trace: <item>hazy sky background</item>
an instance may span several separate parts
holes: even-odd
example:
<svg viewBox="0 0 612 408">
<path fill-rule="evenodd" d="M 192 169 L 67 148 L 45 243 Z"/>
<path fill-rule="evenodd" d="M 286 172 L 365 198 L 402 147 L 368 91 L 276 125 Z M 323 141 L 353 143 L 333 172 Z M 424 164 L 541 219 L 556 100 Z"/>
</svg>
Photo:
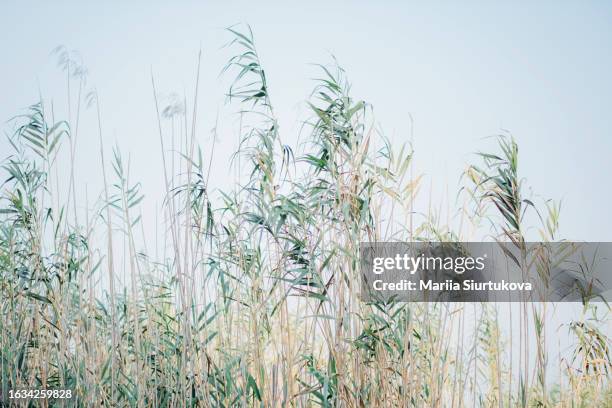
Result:
<svg viewBox="0 0 612 408">
<path fill-rule="evenodd" d="M 353 96 L 371 102 L 383 130 L 396 142 L 409 140 L 408 114 L 413 115 L 417 173 L 425 173 L 439 196 L 448 188 L 453 199 L 461 171 L 474 159 L 473 152 L 490 147 L 492 142 L 483 138 L 508 128 L 520 144 L 520 171 L 541 198 L 563 199 L 561 225 L 564 238 L 611 241 L 610 188 L 612 141 L 612 2 L 550 2 L 493 4 L 489 2 L 435 3 L 383 2 L 210 2 L 144 2 L 104 4 L 26 1 L 0 5 L 0 48 L 3 57 L 0 66 L 0 117 L 7 132 L 12 127 L 4 122 L 38 100 L 39 91 L 48 102 L 52 100 L 57 117 L 66 117 L 66 91 L 64 79 L 49 51 L 59 45 L 79 51 L 89 71 L 88 85 L 100 92 L 106 148 L 117 142 L 125 155 L 131 154 L 132 178 L 142 181 L 150 203 L 161 202 L 162 172 L 150 75 L 152 68 L 160 92 L 192 95 L 198 49 L 202 47 L 203 59 L 198 140 L 209 155 L 210 131 L 219 116 L 219 144 L 215 153 L 213 172 L 218 188 L 230 181 L 227 177 L 228 159 L 236 137 L 237 118 L 224 100 L 229 78 L 218 77 L 231 51 L 221 48 L 229 38 L 223 28 L 242 21 L 252 25 L 285 140 L 295 140 L 317 70 L 309 63 L 329 63 L 333 53 L 346 70 L 353 85 Z M 79 189 L 86 185 L 91 196 L 101 191 L 96 129 L 92 110 L 83 113 L 75 165 Z M 0 144 L 3 158 L 9 153 L 8 146 L 4 140 Z"/>
<path fill-rule="evenodd" d="M 142 1 L 124 5 L 117 2 L 19 2 L 0 4 L 0 114 L 1 128 L 9 133 L 13 125 L 5 122 L 42 97 L 53 106 L 57 119 L 67 118 L 65 79 L 50 51 L 60 44 L 80 53 L 89 71 L 88 88 L 96 88 L 100 96 L 105 144 L 107 155 L 115 142 L 131 160 L 131 179 L 141 181 L 146 198 L 142 203 L 145 228 L 151 228 L 153 215 L 163 198 L 163 175 L 150 75 L 153 70 L 160 94 L 185 93 L 191 102 L 199 47 L 203 52 L 197 137 L 206 154 L 211 155 L 211 131 L 218 119 L 218 141 L 213 159 L 213 182 L 216 187 L 230 187 L 229 158 L 235 146 L 237 125 L 236 106 L 227 106 L 224 96 L 231 78 L 218 76 L 232 52 L 222 47 L 230 38 L 223 28 L 240 22 L 252 25 L 285 142 L 294 142 L 307 111 L 305 104 L 319 73 L 310 63 L 329 63 L 333 53 L 346 70 L 353 85 L 353 97 L 373 103 L 379 125 L 395 143 L 410 140 L 409 113 L 414 119 L 415 171 L 425 174 L 425 191 L 433 185 L 435 205 L 456 195 L 460 173 L 475 159 L 474 152 L 492 148 L 492 141 L 485 138 L 507 128 L 520 144 L 520 172 L 537 194 L 535 199 L 562 199 L 561 238 L 612 242 L 610 177 L 612 168 L 612 2 L 465 2 L 447 3 L 371 2 L 179 2 Z M 90 203 L 103 191 L 95 112 L 88 110 L 82 113 L 75 164 L 79 203 L 87 185 Z M 562 325 L 581 310 L 579 305 L 562 304 L 550 327 L 559 327 L 562 335 L 549 340 L 554 353 L 570 349 L 570 339 Z M 0 156 L 4 158 L 11 152 L 5 140 L 0 140 Z"/>
</svg>

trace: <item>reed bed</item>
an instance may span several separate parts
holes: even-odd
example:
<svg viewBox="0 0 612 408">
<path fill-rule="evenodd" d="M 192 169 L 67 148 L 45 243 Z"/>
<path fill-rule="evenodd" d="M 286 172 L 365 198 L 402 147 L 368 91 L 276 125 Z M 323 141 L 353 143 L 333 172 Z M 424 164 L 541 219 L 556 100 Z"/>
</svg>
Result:
<svg viewBox="0 0 612 408">
<path fill-rule="evenodd" d="M 573 407 L 612 406 L 610 341 L 600 325 L 607 311 L 585 302 L 581 320 L 567 322 L 567 334 L 575 337 L 575 348 L 549 382 L 547 339 L 557 329 L 546 327 L 546 304 L 524 304 L 511 310 L 514 316 L 501 315 L 496 305 L 396 303 L 364 303 L 359 296 L 359 241 L 459 241 L 486 224 L 488 233 L 479 239 L 501 239 L 521 245 L 527 228 L 539 228 L 543 242 L 558 240 L 559 206 L 547 201 L 539 206 L 523 196 L 517 145 L 510 135 L 499 136 L 499 151 L 479 155 L 464 174 L 456 226 L 443 224 L 435 209 L 415 206 L 422 179 L 414 169 L 411 145 L 393 146 L 376 127 L 371 105 L 353 97 L 344 71 L 336 65 L 322 66 L 309 102 L 311 119 L 303 125 L 301 146 L 286 145 L 277 122 L 266 77 L 250 28 L 229 28 L 235 54 L 223 71 L 234 79 L 227 98 L 240 113 L 239 148 L 231 158 L 231 167 L 240 177 L 236 184 L 220 191 L 208 189 L 216 170 L 203 160 L 202 149 L 214 149 L 214 144 L 200 147 L 196 130 L 197 80 L 191 114 L 182 103 L 163 106 L 152 81 L 165 190 L 158 226 L 165 257 L 147 249 L 139 208 L 144 198 L 139 184 L 130 178 L 129 163 L 118 149 L 107 145 L 97 95 L 85 93 L 82 72 L 66 56 L 63 60 L 77 100 L 74 118 L 59 122 L 42 101 L 14 120 L 18 129 L 9 138 L 13 151 L 2 163 L 3 183 L 0 200 L 0 326 L 1 402 L 8 406 L 10 389 L 72 389 L 72 400 L 32 400 L 32 406 L 227 407 L 241 406 L 278 407 L 413 407 Z M 74 167 L 70 172 L 68 194 L 60 196 L 56 159 L 61 148 L 75 158 L 80 108 L 98 111 L 98 126 L 90 143 L 100 143 L 100 167 L 105 184 L 99 200 L 92 202 L 77 194 Z M 504 337 L 499 323 L 510 318 L 522 322 L 514 340 Z M 538 213 L 540 225 L 526 225 L 525 213 Z"/>
</svg>

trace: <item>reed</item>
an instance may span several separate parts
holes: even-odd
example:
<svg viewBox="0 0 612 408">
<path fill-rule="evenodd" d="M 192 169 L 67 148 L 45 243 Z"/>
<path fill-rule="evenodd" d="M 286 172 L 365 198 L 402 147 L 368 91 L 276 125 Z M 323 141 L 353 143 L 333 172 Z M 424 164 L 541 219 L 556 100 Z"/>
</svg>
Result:
<svg viewBox="0 0 612 408">
<path fill-rule="evenodd" d="M 499 151 L 480 155 L 482 162 L 467 169 L 466 200 L 457 211 L 462 220 L 460 229 L 441 224 L 436 211 L 414 207 L 422 178 L 414 172 L 412 146 L 393 146 L 375 125 L 372 105 L 353 97 L 345 72 L 338 65 L 322 66 L 309 102 L 311 118 L 302 128 L 308 138 L 301 146 L 286 145 L 274 111 L 268 83 L 250 28 L 229 28 L 234 55 L 223 71 L 234 78 L 227 98 L 241 113 L 239 148 L 231 158 L 238 182 L 221 192 L 209 189 L 212 170 L 202 151 L 214 151 L 214 144 L 199 146 L 196 131 L 199 71 L 198 62 L 191 115 L 184 100 L 162 106 L 154 79 L 152 85 L 164 177 L 164 194 L 159 223 L 160 255 L 145 238 L 139 207 L 144 199 L 139 184 L 130 177 L 130 160 L 116 147 L 109 159 L 103 128 L 103 105 L 95 92 L 84 97 L 84 69 L 59 50 L 67 76 L 67 93 L 79 91 L 68 121 L 56 121 L 43 102 L 33 105 L 25 115 L 15 118 L 18 128 L 9 138 L 13 151 L 2 163 L 3 183 L 0 201 L 0 350 L 2 403 L 8 404 L 8 389 L 71 388 L 75 397 L 66 401 L 35 401 L 34 405 L 157 407 L 161 406 L 360 407 L 564 406 L 612 406 L 610 340 L 601 329 L 607 311 L 586 303 L 582 321 L 568 322 L 568 333 L 577 339 L 571 359 L 564 360 L 554 384 L 548 384 L 546 306 L 526 304 L 516 311 L 521 322 L 519 351 L 500 331 L 501 316 L 495 305 L 366 303 L 359 299 L 359 241 L 459 241 L 483 219 L 491 221 L 491 237 L 524 246 L 525 210 L 540 213 L 542 241 L 555 241 L 560 207 L 549 202 L 540 207 L 522 195 L 517 143 L 509 136 L 499 136 Z M 77 136 L 88 137 L 78 126 L 81 108 L 96 109 L 98 122 L 94 140 L 100 143 L 100 167 L 104 177 L 104 188 L 95 204 L 78 195 L 71 167 L 68 195 L 62 197 L 56 159 L 59 149 L 68 149 L 72 158 L 78 154 Z M 534 359 L 528 350 L 533 329 L 537 345 Z M 515 376 L 517 356 L 521 374 Z"/>
</svg>

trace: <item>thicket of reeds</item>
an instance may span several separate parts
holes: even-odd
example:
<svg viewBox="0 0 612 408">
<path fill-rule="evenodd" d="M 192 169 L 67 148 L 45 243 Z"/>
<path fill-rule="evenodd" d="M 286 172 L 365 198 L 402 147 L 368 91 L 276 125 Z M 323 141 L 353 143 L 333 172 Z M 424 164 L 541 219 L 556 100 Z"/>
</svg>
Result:
<svg viewBox="0 0 612 408">
<path fill-rule="evenodd" d="M 241 115 L 240 147 L 227 166 L 241 176 L 238 183 L 219 192 L 208 189 L 215 172 L 201 154 L 215 145 L 199 146 L 195 117 L 181 105 L 161 106 L 154 80 L 152 88 L 165 189 L 158 227 L 165 255 L 156 259 L 143 229 L 139 208 L 143 199 L 138 182 L 130 178 L 129 163 L 107 140 L 96 94 L 86 94 L 82 72 L 66 57 L 64 61 L 74 98 L 71 121 L 58 120 L 42 100 L 13 121 L 17 131 L 8 136 L 13 150 L 3 154 L 0 211 L 0 337 L 1 401 L 8 406 L 8 389 L 72 388 L 74 397 L 67 401 L 32 401 L 34 405 L 163 407 L 168 406 L 232 407 L 237 406 L 409 407 L 512 406 L 575 407 L 612 406 L 610 341 L 598 322 L 606 305 L 583 304 L 583 319 L 569 322 L 562 335 L 573 336 L 575 347 L 549 382 L 547 336 L 557 336 L 557 328 L 546 327 L 545 304 L 524 304 L 512 310 L 517 316 L 501 315 L 495 305 L 393 303 L 363 303 L 359 297 L 359 241 L 461 241 L 466 231 L 483 224 L 491 227 L 488 239 L 511 241 L 521 246 L 526 228 L 539 228 L 542 241 L 557 241 L 559 207 L 549 202 L 539 205 L 524 197 L 517 143 L 508 135 L 499 137 L 499 150 L 476 157 L 463 178 L 459 228 L 444 225 L 434 209 L 415 206 L 421 180 L 414 168 L 412 145 L 392 146 L 375 125 L 371 105 L 353 97 L 344 71 L 336 66 L 322 66 L 309 102 L 312 118 L 303 126 L 300 146 L 288 146 L 278 126 L 266 77 L 250 30 L 229 29 L 235 54 L 223 72 L 235 79 L 227 97 Z M 67 180 L 56 177 L 59 148 L 75 158 L 77 135 L 100 145 L 100 169 L 106 183 L 98 201 L 77 194 L 74 167 Z M 77 128 L 81 109 L 98 111 L 99 128 L 88 134 Z M 501 320 L 520 319 L 519 347 L 500 333 Z M 539 213 L 540 225 L 525 225 L 527 212 Z M 68 194 L 58 195 L 59 185 L 68 186 Z M 199 97 L 196 83 L 193 113 Z"/>
</svg>

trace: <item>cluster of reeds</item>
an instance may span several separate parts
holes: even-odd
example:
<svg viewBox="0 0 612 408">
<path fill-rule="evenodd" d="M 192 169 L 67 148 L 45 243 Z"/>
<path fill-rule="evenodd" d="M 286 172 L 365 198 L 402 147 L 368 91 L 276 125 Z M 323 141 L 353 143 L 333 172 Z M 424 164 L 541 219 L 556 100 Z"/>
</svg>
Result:
<svg viewBox="0 0 612 408">
<path fill-rule="evenodd" d="M 3 183 L 0 210 L 0 367 L 2 376 L 0 401 L 8 405 L 8 389 L 72 388 L 75 397 L 67 401 L 32 401 L 36 405 L 160 407 L 164 406 L 349 406 L 591 406 L 610 403 L 610 341 L 590 315 L 601 318 L 592 305 L 584 305 L 585 318 L 568 326 L 576 337 L 576 350 L 553 385 L 547 384 L 545 305 L 524 304 L 520 309 L 520 351 L 512 350 L 501 334 L 499 313 L 494 306 L 451 304 L 364 303 L 359 296 L 359 241 L 461 240 L 462 232 L 440 224 L 433 211 L 414 208 L 420 177 L 413 171 L 411 145 L 393 147 L 374 125 L 372 106 L 352 97 L 345 74 L 339 67 L 323 67 L 309 104 L 313 118 L 303 127 L 309 136 L 305 145 L 290 147 L 282 138 L 265 75 L 250 30 L 230 30 L 237 53 L 224 70 L 236 77 L 228 96 L 241 112 L 240 146 L 231 163 L 240 180 L 233 188 L 210 191 L 211 166 L 203 160 L 196 132 L 197 82 L 191 115 L 183 103 L 160 107 L 155 82 L 153 86 L 164 175 L 164 205 L 160 222 L 164 254 L 156 260 L 143 237 L 139 207 L 143 196 L 118 148 L 109 159 L 96 94 L 85 97 L 83 74 L 64 57 L 70 82 L 77 84 L 76 119 L 57 122 L 42 102 L 31 107 L 10 139 L 14 151 L 3 163 Z M 483 155 L 485 166 L 469 168 L 470 192 L 477 212 L 462 212 L 466 224 L 484 218 L 494 221 L 496 238 L 523 245 L 524 210 L 535 205 L 521 195 L 517 144 L 507 136 L 500 138 L 501 153 Z M 66 147 L 74 158 L 81 104 L 98 111 L 101 170 L 105 184 L 100 200 L 89 203 L 76 193 L 74 169 L 70 172 L 68 194 L 60 200 L 56 164 L 57 150 Z M 542 221 L 542 240 L 555 240 L 559 208 L 550 204 Z M 528 354 L 531 334 L 537 336 L 535 360 Z"/>
</svg>

